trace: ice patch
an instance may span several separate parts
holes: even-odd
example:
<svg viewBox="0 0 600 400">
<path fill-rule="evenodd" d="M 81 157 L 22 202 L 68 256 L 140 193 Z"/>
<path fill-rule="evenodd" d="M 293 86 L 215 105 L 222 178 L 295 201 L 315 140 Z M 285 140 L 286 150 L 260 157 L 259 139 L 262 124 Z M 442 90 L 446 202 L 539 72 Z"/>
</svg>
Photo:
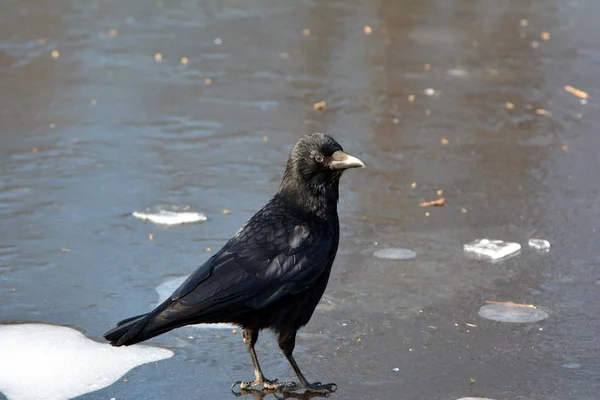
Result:
<svg viewBox="0 0 600 400">
<path fill-rule="evenodd" d="M 173 278 L 166 281 L 157 286 L 155 289 L 159 297 L 157 305 L 161 303 L 167 299 L 188 277 L 176 277 L 178 278 Z M 232 324 L 224 323 L 218 323 L 216 324 L 204 324 L 188 325 L 194 328 L 209 329 L 236 329 L 240 327 Z"/>
<path fill-rule="evenodd" d="M 528 244 L 531 248 L 542 251 L 547 251 L 550 249 L 551 245 L 549 241 L 542 239 L 537 239 L 531 238 L 533 239 L 529 239 Z"/>
<path fill-rule="evenodd" d="M 174 225 L 206 221 L 207 217 L 202 213 L 192 211 L 189 206 L 163 206 L 155 209 L 148 209 L 143 212 L 135 211 L 132 214 L 133 217 L 140 219 L 149 221 L 159 225 Z"/>
<path fill-rule="evenodd" d="M 489 304 L 481 307 L 479 311 L 479 315 L 484 318 L 500 322 L 519 323 L 526 323 L 537 322 L 549 318 L 547 313 L 532 306 L 528 307 L 522 305 L 512 304 Z"/>
<path fill-rule="evenodd" d="M 58 400 L 71 398 L 109 386 L 130 370 L 140 365 L 173 357 L 174 353 L 170 350 L 146 346 L 122 347 L 117 348 L 90 340 L 81 333 L 68 327 L 40 324 L 17 324 L 0 326 L 0 391 L 10 400 Z"/>
<path fill-rule="evenodd" d="M 395 260 L 406 260 L 415 258 L 417 254 L 413 251 L 408 249 L 400 248 L 386 248 L 378 250 L 373 253 L 374 256 L 382 259 Z"/>
<path fill-rule="evenodd" d="M 465 252 L 473 253 L 480 257 L 496 260 L 509 256 L 517 252 L 521 249 L 520 243 L 506 242 L 500 240 L 478 239 L 470 243 L 464 245 L 463 247 Z"/>
<path fill-rule="evenodd" d="M 490 398 L 473 397 L 464 397 L 457 400 L 494 400 Z"/>
</svg>

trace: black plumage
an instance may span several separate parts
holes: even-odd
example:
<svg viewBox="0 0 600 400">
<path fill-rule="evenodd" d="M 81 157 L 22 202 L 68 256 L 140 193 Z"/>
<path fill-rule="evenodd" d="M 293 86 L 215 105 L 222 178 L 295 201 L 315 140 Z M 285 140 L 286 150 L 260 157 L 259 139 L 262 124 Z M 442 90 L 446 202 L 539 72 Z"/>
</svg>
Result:
<svg viewBox="0 0 600 400">
<path fill-rule="evenodd" d="M 255 386 L 278 390 L 332 390 L 334 385 L 311 384 L 307 382 L 292 356 L 297 331 L 309 321 L 326 287 L 338 246 L 339 236 L 339 224 L 337 210 L 339 180 L 345 169 L 365 166 L 359 159 L 346 153 L 336 141 L 327 135 L 317 133 L 307 135 L 300 139 L 291 150 L 280 188 L 274 197 L 259 211 L 215 254 L 192 274 L 169 298 L 150 313 L 124 320 L 103 336 L 114 346 L 135 344 L 187 324 L 230 322 L 243 327 L 243 338 L 252 357 L 256 378 L 253 382 L 236 382 L 242 389 Z M 299 378 L 299 383 L 270 381 L 263 376 L 254 349 L 259 331 L 268 327 L 278 334 L 279 345 Z"/>
</svg>

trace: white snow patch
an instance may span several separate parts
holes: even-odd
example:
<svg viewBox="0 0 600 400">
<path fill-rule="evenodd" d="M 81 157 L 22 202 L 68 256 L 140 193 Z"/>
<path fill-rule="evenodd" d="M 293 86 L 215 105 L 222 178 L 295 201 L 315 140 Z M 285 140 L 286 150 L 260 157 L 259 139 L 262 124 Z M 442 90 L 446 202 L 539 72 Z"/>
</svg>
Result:
<svg viewBox="0 0 600 400">
<path fill-rule="evenodd" d="M 417 254 L 413 251 L 408 249 L 400 248 L 387 248 L 383 249 L 379 249 L 373 253 L 374 256 L 382 259 L 397 260 L 406 260 L 415 258 Z"/>
<path fill-rule="evenodd" d="M 521 249 L 521 245 L 519 243 L 509 242 L 505 242 L 500 240 L 478 239 L 470 243 L 463 245 L 464 251 L 476 254 L 478 256 L 495 260 L 501 259 L 517 252 Z"/>
<path fill-rule="evenodd" d="M 170 350 L 148 346 L 116 347 L 92 341 L 76 330 L 68 327 L 42 324 L 16 324 L 0 326 L 0 391 L 10 400 L 57 400 L 68 399 L 106 387 L 115 382 L 130 370 L 140 365 L 172 357 L 174 353 Z"/>
<path fill-rule="evenodd" d="M 155 289 L 158 294 L 159 298 L 157 305 L 161 303 L 167 299 L 188 277 L 176 277 L 178 278 L 173 278 L 166 281 L 157 286 Z M 194 328 L 213 329 L 236 329 L 239 327 L 233 324 L 225 323 L 218 323 L 216 324 L 204 324 L 188 325 Z"/>
<path fill-rule="evenodd" d="M 198 222 L 206 221 L 207 217 L 202 213 L 193 211 L 190 206 L 165 205 L 167 206 L 153 207 L 142 212 L 138 211 L 135 211 L 131 214 L 136 218 L 149 221 L 159 225 L 174 225 Z"/>
</svg>

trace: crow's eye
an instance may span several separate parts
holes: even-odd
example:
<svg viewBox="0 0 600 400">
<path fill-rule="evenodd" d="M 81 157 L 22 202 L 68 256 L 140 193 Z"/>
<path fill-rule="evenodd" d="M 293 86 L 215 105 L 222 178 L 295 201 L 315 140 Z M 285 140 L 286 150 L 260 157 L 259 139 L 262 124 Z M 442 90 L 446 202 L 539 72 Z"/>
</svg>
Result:
<svg viewBox="0 0 600 400">
<path fill-rule="evenodd" d="M 314 156 L 315 161 L 319 163 L 323 162 L 324 161 L 324 157 L 322 155 L 318 154 Z"/>
</svg>

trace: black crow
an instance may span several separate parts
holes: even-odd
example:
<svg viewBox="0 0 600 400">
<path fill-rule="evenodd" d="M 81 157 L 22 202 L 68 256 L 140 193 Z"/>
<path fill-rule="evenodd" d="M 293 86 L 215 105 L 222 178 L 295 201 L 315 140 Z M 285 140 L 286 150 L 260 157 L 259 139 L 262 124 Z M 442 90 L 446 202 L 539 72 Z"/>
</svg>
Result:
<svg viewBox="0 0 600 400">
<path fill-rule="evenodd" d="M 344 152 L 341 146 L 330 136 L 316 133 L 303 136 L 292 148 L 278 192 L 267 204 L 244 224 L 241 228 L 222 248 L 200 267 L 165 301 L 150 313 L 126 319 L 103 336 L 114 346 L 132 345 L 188 324 L 228 322 L 239 325 L 243 330 L 243 339 L 251 356 L 256 380 L 248 382 L 236 381 L 232 386 L 239 384 L 242 389 L 258 386 L 268 389 L 287 390 L 331 391 L 336 389 L 336 384 L 308 383 L 293 356 L 297 331 L 308 323 L 326 287 L 338 246 L 339 236 L 339 222 L 337 212 L 340 178 L 345 169 L 365 166 L 361 160 Z M 282 383 L 264 378 L 254 349 L 260 330 L 270 327 L 278 336 L 278 344 L 298 377 L 299 383 L 290 382 Z"/>
</svg>

